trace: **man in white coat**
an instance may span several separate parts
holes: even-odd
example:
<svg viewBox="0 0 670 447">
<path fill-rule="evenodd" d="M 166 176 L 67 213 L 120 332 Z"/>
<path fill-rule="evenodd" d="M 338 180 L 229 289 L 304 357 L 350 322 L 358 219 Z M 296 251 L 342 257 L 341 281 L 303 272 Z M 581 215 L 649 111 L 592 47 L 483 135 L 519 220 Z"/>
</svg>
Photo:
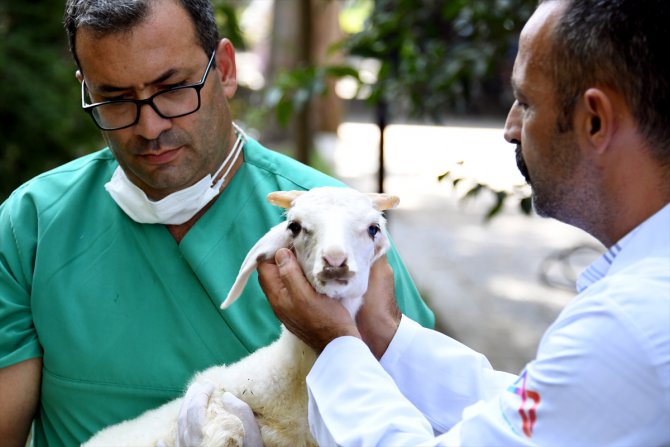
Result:
<svg viewBox="0 0 670 447">
<path fill-rule="evenodd" d="M 523 30 L 512 76 L 515 99 L 505 124 L 505 139 L 516 146 L 517 163 L 533 190 L 533 203 L 538 213 L 580 227 L 601 241 L 609 250 L 582 273 L 577 283 L 579 294 L 545 332 L 535 357 L 518 376 L 493 370 L 486 358 L 444 335 L 423 328 L 396 310 L 391 267 L 383 260 L 374 265 L 364 307 L 354 322 L 339 304 L 315 293 L 305 280 L 290 250 L 277 251 L 276 262 L 259 266 L 261 284 L 276 314 L 286 326 L 320 354 L 308 378 L 310 427 L 320 446 L 511 445 L 670 445 L 670 151 L 670 73 L 666 59 L 670 32 L 670 5 L 664 0 L 550 0 L 542 2 Z"/>
</svg>

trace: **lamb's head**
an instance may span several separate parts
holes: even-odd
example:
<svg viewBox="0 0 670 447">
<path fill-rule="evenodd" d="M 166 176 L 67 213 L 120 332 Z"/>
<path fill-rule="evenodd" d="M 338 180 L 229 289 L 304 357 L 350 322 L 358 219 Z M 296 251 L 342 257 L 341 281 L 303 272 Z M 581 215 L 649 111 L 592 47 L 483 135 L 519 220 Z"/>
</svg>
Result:
<svg viewBox="0 0 670 447">
<path fill-rule="evenodd" d="M 268 195 L 268 200 L 275 205 L 287 208 L 286 221 L 274 227 L 251 249 L 229 294 L 221 308 L 227 307 L 239 296 L 251 273 L 256 268 L 259 261 L 273 256 L 277 249 L 284 247 L 292 248 L 307 279 L 318 292 L 340 300 L 351 313 L 355 314 L 362 303 L 361 299 L 367 288 L 370 268 L 373 262 L 385 253 L 389 247 L 382 211 L 396 206 L 399 198 L 386 194 L 364 194 L 349 188 L 322 187 L 306 191 L 277 191 Z"/>
<path fill-rule="evenodd" d="M 363 295 L 367 287 L 370 265 L 380 256 L 385 253 L 389 246 L 388 238 L 385 233 L 385 220 L 380 209 L 392 204 L 388 196 L 369 196 L 347 188 L 318 188 L 303 194 L 291 194 L 275 193 L 270 195 L 269 200 L 276 205 L 289 207 L 286 213 L 286 229 L 296 256 L 307 279 L 318 292 L 334 298 Z"/>
</svg>

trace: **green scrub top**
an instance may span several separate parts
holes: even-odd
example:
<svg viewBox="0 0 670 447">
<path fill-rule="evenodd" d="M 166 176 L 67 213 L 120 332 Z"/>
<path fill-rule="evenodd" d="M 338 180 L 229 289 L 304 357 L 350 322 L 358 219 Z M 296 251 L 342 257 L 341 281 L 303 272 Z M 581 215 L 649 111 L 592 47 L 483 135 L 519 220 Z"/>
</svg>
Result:
<svg viewBox="0 0 670 447">
<path fill-rule="evenodd" d="M 307 189 L 325 185 L 342 185 L 338 181 L 264 147 L 250 138 L 244 146 L 244 163 L 217 200 L 177 245 L 164 225 L 138 224 L 126 216 L 103 188 L 118 165 L 108 149 L 81 158 L 39 176 L 16 190 L 0 207 L 0 368 L 32 358 L 43 356 L 43 375 L 39 410 L 34 427 L 35 445 L 77 446 L 101 428 L 138 415 L 181 395 L 193 373 L 216 364 L 232 363 L 274 340 L 279 334 L 279 324 L 253 276 L 240 299 L 229 309 L 219 310 L 248 250 L 267 230 L 282 220 L 282 209 L 269 205 L 264 196 L 275 190 Z M 433 313 L 425 306 L 394 248 L 388 256 L 396 274 L 396 294 L 403 312 L 426 326 L 433 326 Z"/>
</svg>

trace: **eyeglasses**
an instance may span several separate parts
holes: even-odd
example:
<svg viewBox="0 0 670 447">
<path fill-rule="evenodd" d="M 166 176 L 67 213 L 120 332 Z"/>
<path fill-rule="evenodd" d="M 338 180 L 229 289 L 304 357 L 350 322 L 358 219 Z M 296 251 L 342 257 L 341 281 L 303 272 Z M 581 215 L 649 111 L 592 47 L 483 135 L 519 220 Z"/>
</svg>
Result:
<svg viewBox="0 0 670 447">
<path fill-rule="evenodd" d="M 201 80 L 197 83 L 172 87 L 158 92 L 148 98 L 139 100 L 129 99 L 112 100 L 89 104 L 86 101 L 87 92 L 84 81 L 82 81 L 82 109 L 88 113 L 99 128 L 106 131 L 120 130 L 134 125 L 139 121 L 141 108 L 145 105 L 150 105 L 157 114 L 165 119 L 186 116 L 199 110 L 201 102 L 200 91 L 204 86 L 215 57 L 215 51 L 213 51 Z"/>
</svg>

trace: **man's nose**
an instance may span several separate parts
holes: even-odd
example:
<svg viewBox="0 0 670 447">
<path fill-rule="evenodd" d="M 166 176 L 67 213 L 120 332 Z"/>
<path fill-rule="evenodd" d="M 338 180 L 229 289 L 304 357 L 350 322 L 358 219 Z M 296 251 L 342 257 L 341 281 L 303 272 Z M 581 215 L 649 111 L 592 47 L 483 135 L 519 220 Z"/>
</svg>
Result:
<svg viewBox="0 0 670 447">
<path fill-rule="evenodd" d="M 172 127 L 171 119 L 161 117 L 152 106 L 148 104 L 144 104 L 140 109 L 140 114 L 139 119 L 135 126 L 135 132 L 141 136 L 148 140 L 155 140 L 163 132 Z"/>
<path fill-rule="evenodd" d="M 521 139 L 521 109 L 516 100 L 511 107 L 506 120 L 504 130 L 504 137 L 507 142 L 511 143 L 516 144 L 520 143 Z"/>
</svg>

